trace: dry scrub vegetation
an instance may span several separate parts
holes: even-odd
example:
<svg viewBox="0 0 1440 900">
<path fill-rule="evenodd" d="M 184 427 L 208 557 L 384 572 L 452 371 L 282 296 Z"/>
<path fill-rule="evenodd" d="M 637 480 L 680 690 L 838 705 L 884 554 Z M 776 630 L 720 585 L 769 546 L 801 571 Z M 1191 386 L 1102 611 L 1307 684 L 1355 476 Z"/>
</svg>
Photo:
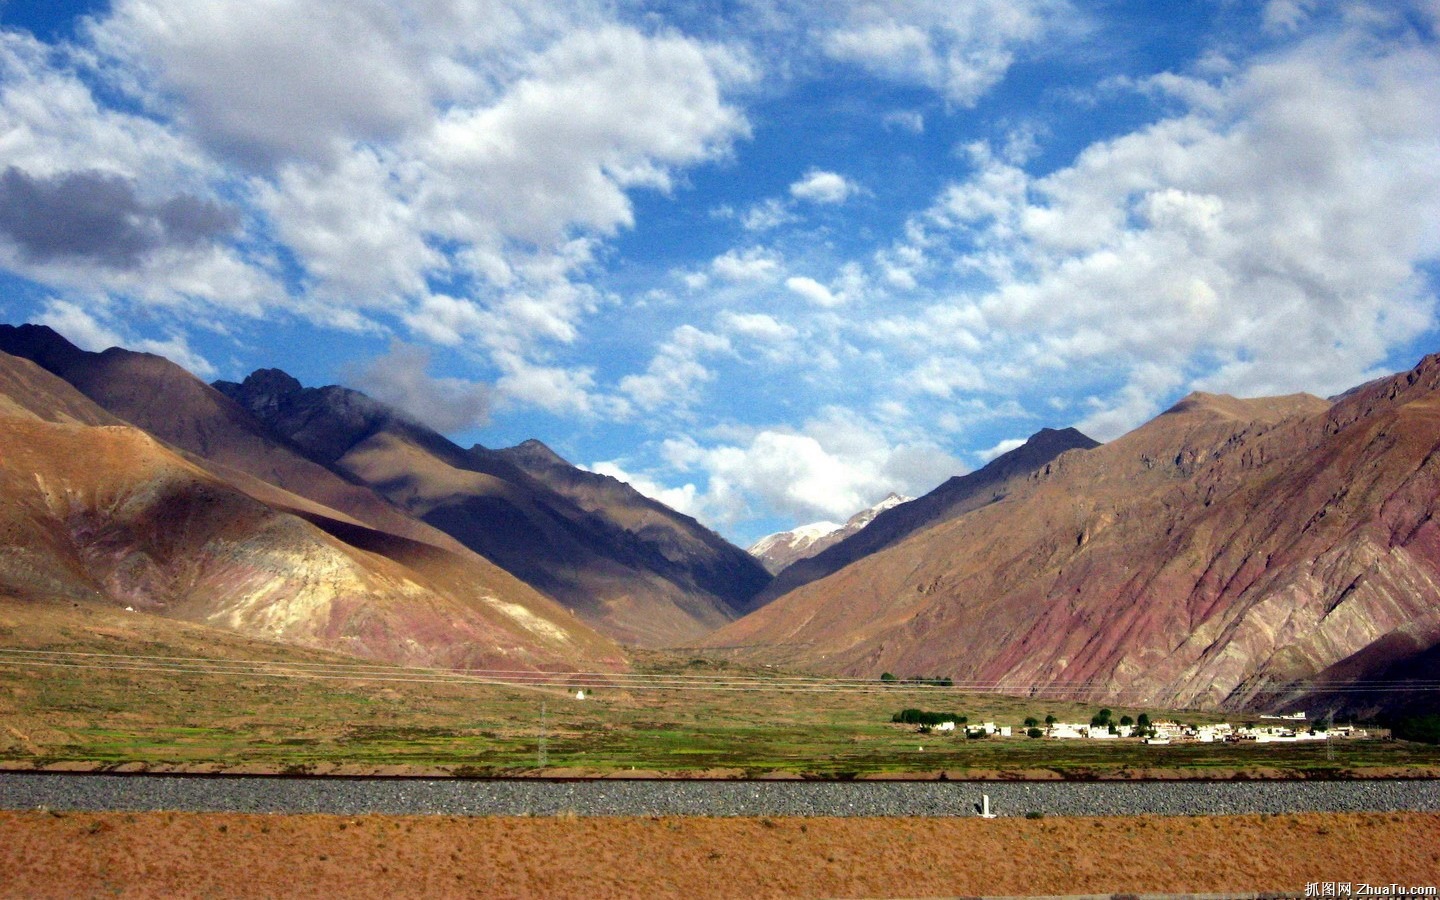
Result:
<svg viewBox="0 0 1440 900">
<path fill-rule="evenodd" d="M 1440 815 L 1382 814 L 1040 819 L 581 818 L 336 817 L 166 813 L 104 813 L 0 812 L 0 897 L 33 898 L 91 896 L 164 897 L 575 897 L 683 896 L 687 898 L 1008 895 L 1162 892 L 1303 891 L 1308 882 L 1440 885 Z"/>
</svg>

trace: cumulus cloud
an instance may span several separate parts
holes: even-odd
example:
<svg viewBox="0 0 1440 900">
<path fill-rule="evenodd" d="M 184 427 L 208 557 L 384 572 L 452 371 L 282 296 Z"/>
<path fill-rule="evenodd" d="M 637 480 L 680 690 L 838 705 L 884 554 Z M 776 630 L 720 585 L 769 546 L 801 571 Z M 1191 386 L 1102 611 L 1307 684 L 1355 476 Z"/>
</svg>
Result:
<svg viewBox="0 0 1440 900">
<path fill-rule="evenodd" d="M 804 177 L 790 185 L 789 192 L 795 199 L 821 204 L 841 204 L 859 190 L 855 184 L 837 173 L 812 168 Z"/>
<path fill-rule="evenodd" d="M 720 325 L 731 333 L 761 342 L 773 342 L 788 341 L 796 337 L 797 332 L 794 327 L 781 322 L 771 315 L 762 313 L 742 313 L 731 311 L 724 311 L 719 318 Z"/>
<path fill-rule="evenodd" d="M 753 205 L 740 216 L 741 225 L 748 231 L 768 231 L 799 220 L 789 205 L 777 198 L 770 198 Z"/>
<path fill-rule="evenodd" d="M 713 373 L 702 361 L 704 356 L 731 351 L 730 342 L 723 336 L 703 331 L 690 325 L 682 325 L 674 330 L 666 341 L 661 344 L 644 373 L 626 376 L 620 380 L 619 389 L 642 410 L 652 411 L 665 407 L 682 410 L 697 401 L 699 386 L 713 379 Z"/>
<path fill-rule="evenodd" d="M 192 304 L 208 310 L 202 321 L 221 311 L 254 316 L 272 307 L 283 293 L 271 271 L 271 260 L 249 258 L 237 245 L 247 240 L 238 210 L 215 199 L 234 184 L 200 148 L 160 120 L 102 104 L 92 87 L 91 56 L 73 47 L 55 48 L 17 31 L 0 30 L 0 166 L 5 194 L 0 239 L 0 265 L 52 287 L 90 294 L 109 294 L 153 306 L 178 307 Z"/>
<path fill-rule="evenodd" d="M 431 354 L 426 348 L 394 342 L 387 353 L 354 370 L 351 376 L 361 390 L 436 431 L 447 433 L 487 424 L 491 406 L 492 389 L 486 385 L 462 379 L 430 376 Z"/>
<path fill-rule="evenodd" d="M 975 453 L 982 463 L 987 463 L 1010 451 L 1017 449 L 1026 443 L 1026 439 L 1022 438 L 1005 439 L 987 449 Z"/>
<path fill-rule="evenodd" d="M 731 250 L 712 260 L 711 269 L 716 276 L 731 282 L 755 282 L 771 280 L 781 272 L 781 260 L 776 254 L 769 250 L 759 247 L 751 247 L 741 250 Z"/>
<path fill-rule="evenodd" d="M 499 353 L 495 359 L 503 373 L 495 384 L 497 400 L 510 407 L 533 407 L 558 415 L 574 415 L 587 418 L 603 413 L 622 417 L 628 408 L 596 393 L 593 369 L 585 366 L 563 366 L 533 362 L 519 354 Z"/>
<path fill-rule="evenodd" d="M 234 0 L 120 0 L 86 23 L 79 43 L 57 48 L 9 31 L 0 33 L 0 148 L 6 216 L 0 223 L 0 261 L 47 281 L 178 307 L 199 299 L 257 316 L 279 305 L 327 328 L 383 332 L 400 322 L 415 338 L 453 345 L 472 341 L 491 357 L 506 398 L 544 397 L 548 408 L 593 405 L 584 370 L 547 361 L 549 347 L 569 344 L 594 303 L 580 276 L 603 241 L 633 224 L 632 190 L 671 191 L 677 170 L 726 155 L 750 125 L 729 96 L 757 77 L 744 52 L 668 30 L 645 31 L 619 21 L 608 4 L 537 4 L 524 0 L 399 0 L 275 0 L 260 5 Z M 247 204 L 245 220 L 213 196 Z M 115 103 L 107 107 L 91 89 L 98 83 Z"/>
<path fill-rule="evenodd" d="M 949 476 L 967 471 L 961 463 L 924 436 L 890 437 L 878 426 L 849 410 L 830 407 L 798 429 L 760 428 L 737 442 L 705 445 L 691 437 L 666 440 L 663 450 L 667 464 L 682 476 L 702 475 L 705 486 L 694 499 L 696 510 L 710 520 L 726 525 L 750 516 L 778 516 L 798 523 L 823 518 L 842 520 L 893 492 L 914 496 L 927 492 Z"/>
<path fill-rule="evenodd" d="M 902 0 L 898 2 L 861 2 L 850 7 L 847 19 L 827 32 L 822 40 L 825 51 L 836 59 L 853 63 L 885 78 L 935 89 L 953 103 L 969 107 L 1000 81 L 1013 63 L 1016 51 L 1063 27 L 1072 14 L 1064 0 L 973 0 L 961 4 L 939 0 Z"/>
<path fill-rule="evenodd" d="M 1268 33 L 1289 33 L 1298 29 L 1313 12 L 1316 4 L 1314 0 L 1270 0 L 1264 6 L 1262 12 L 1262 26 Z"/>
<path fill-rule="evenodd" d="M 1440 157 L 1440 60 L 1430 48 L 1404 41 L 1377 42 L 1361 31 L 1311 39 L 1215 82 L 1171 76 L 1147 84 L 1183 106 L 1180 113 L 1085 149 L 1072 164 L 1039 179 L 981 147 L 971 147 L 972 176 L 945 189 L 930 209 L 913 219 L 903 242 L 878 260 L 916 283 L 966 276 L 973 288 L 946 297 L 893 332 L 894 340 L 932 333 L 936 353 L 903 382 L 944 396 L 1060 377 L 1079 387 L 1095 385 L 1085 424 L 1099 438 L 1110 438 L 1156 412 L 1166 392 L 1188 386 L 1254 396 L 1298 390 L 1336 391 L 1368 378 L 1391 350 L 1417 337 L 1433 323 L 1434 297 L 1425 287 L 1424 265 L 1440 257 L 1440 172 L 1427 161 Z"/>
<path fill-rule="evenodd" d="M 828 288 L 814 279 L 806 276 L 795 276 L 787 279 L 785 283 L 789 290 L 813 304 L 822 307 L 834 307 L 839 305 L 843 302 L 842 298 L 838 297 Z"/>
</svg>

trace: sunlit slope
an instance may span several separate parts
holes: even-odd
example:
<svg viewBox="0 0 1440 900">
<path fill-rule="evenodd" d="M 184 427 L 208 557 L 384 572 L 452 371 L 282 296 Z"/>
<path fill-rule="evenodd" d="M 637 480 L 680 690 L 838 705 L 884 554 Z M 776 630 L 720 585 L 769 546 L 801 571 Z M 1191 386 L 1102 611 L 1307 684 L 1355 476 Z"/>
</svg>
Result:
<svg viewBox="0 0 1440 900">
<path fill-rule="evenodd" d="M 99 353 L 83 351 L 46 326 L 0 326 L 0 350 L 29 359 L 62 378 L 115 417 L 143 429 L 172 446 L 193 453 L 230 471 L 241 472 L 340 512 L 371 527 L 456 550 L 461 546 L 446 534 L 408 516 L 365 487 L 351 483 L 305 457 L 228 398 L 172 362 L 158 356 L 115 348 Z"/>
<path fill-rule="evenodd" d="M 53 423 L 28 410 L 46 392 L 64 396 L 65 385 L 22 360 L 0 354 L 0 378 L 11 388 L 31 382 L 32 390 L 6 392 L 0 414 L 0 592 L 17 597 L 56 598 L 130 606 L 136 610 L 221 627 L 250 635 L 394 662 L 520 668 L 613 668 L 625 665 L 618 648 L 532 589 L 481 559 L 319 515 L 311 517 L 325 527 L 265 504 L 130 426 Z M 105 413 L 73 393 L 65 419 L 104 421 Z"/>
<path fill-rule="evenodd" d="M 1410 372 L 1367 385 L 1331 404 L 1306 395 L 1255 400 L 1196 394 L 1130 434 L 1097 449 L 1063 455 L 997 501 L 922 532 L 791 593 L 712 636 L 707 643 L 834 672 L 867 676 L 935 674 L 1004 685 L 1019 693 L 1048 685 L 1078 685 L 1087 696 L 1172 706 L 1270 704 L 1298 701 L 1311 690 L 1276 688 L 1297 679 L 1370 677 L 1387 665 L 1424 654 L 1440 640 L 1440 455 L 1440 359 L 1430 356 Z"/>
</svg>

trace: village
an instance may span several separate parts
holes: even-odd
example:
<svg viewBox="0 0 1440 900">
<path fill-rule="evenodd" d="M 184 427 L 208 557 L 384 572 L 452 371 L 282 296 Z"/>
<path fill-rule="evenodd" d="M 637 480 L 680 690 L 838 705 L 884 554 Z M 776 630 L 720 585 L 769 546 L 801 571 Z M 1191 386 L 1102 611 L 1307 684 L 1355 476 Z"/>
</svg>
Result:
<svg viewBox="0 0 1440 900">
<path fill-rule="evenodd" d="M 1349 724 L 1339 725 L 1309 722 L 1303 711 L 1287 715 L 1263 715 L 1239 725 L 1227 722 L 1195 725 L 1162 719 L 1152 721 L 1142 712 L 1136 720 L 1127 715 L 1113 721 L 1110 709 L 1103 709 L 1088 723 L 1062 722 L 1049 715 L 1043 722 L 1030 717 L 1018 728 L 993 722 L 969 723 L 966 717 L 907 710 L 894 716 L 891 721 L 918 725 L 919 732 L 960 734 L 973 739 L 1025 736 L 1034 739 L 1075 740 L 1137 740 L 1148 745 L 1227 742 L 1284 743 L 1338 739 L 1365 739 L 1381 736 Z"/>
</svg>

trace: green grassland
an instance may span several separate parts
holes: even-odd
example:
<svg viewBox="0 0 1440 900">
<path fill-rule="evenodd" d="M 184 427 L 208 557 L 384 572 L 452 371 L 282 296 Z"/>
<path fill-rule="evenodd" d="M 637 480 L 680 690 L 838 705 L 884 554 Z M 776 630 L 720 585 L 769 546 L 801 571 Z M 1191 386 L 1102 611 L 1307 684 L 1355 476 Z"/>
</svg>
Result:
<svg viewBox="0 0 1440 900">
<path fill-rule="evenodd" d="M 1313 777 L 1399 770 L 1440 770 L 1440 748 L 1403 742 L 1333 741 L 1329 744 L 1145 746 L 1129 740 L 1101 743 L 925 734 L 889 721 L 903 707 L 940 710 L 1017 727 L 1028 716 L 1089 721 L 1094 705 L 974 694 L 948 688 L 900 684 L 857 686 L 815 682 L 799 690 L 784 672 L 688 655 L 636 653 L 636 671 L 668 686 L 648 688 L 618 681 L 577 701 L 571 685 L 543 687 L 438 681 L 414 670 L 374 667 L 362 677 L 315 677 L 316 666 L 357 663 L 354 659 L 266 643 L 154 617 L 106 608 L 0 602 L 0 765 L 287 772 L 398 772 L 473 775 L 641 774 L 819 777 L 1106 777 L 1134 774 L 1239 776 L 1282 773 Z M 1114 715 L 1174 716 L 1193 722 L 1220 721 L 1223 715 L 1114 707 Z M 39 665 L 15 651 L 113 654 L 92 659 L 68 655 L 60 665 Z M 135 657 L 192 660 L 166 669 L 127 667 Z M 216 670 L 237 661 L 264 662 L 269 667 L 227 674 Z"/>
</svg>

